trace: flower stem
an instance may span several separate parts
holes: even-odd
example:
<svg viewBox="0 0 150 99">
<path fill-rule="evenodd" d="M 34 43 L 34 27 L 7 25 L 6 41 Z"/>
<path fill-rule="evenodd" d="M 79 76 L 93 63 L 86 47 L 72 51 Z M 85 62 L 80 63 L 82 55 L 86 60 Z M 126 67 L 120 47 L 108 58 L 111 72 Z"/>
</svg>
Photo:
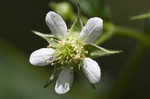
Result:
<svg viewBox="0 0 150 99">
<path fill-rule="evenodd" d="M 145 46 L 148 47 L 150 47 L 150 37 L 149 33 L 144 32 L 135 30 L 130 28 L 120 27 L 122 26 L 117 26 L 113 24 L 109 23 L 105 23 L 104 25 L 104 29 L 106 29 L 108 31 L 113 31 L 113 33 L 109 36 L 106 38 L 105 37 L 105 41 L 109 39 L 110 39 L 111 35 L 114 34 L 126 37 L 128 37 L 135 40 L 139 43 L 140 43 Z"/>
<path fill-rule="evenodd" d="M 129 84 L 131 83 L 132 77 L 133 79 L 135 75 L 137 70 L 139 70 L 139 66 L 141 65 L 142 60 L 144 57 L 144 56 L 148 51 L 147 45 L 146 47 L 145 44 L 138 44 L 133 52 L 134 52 L 129 59 L 129 60 L 126 65 L 122 68 L 122 70 L 119 75 L 119 78 L 116 83 L 114 87 L 113 88 L 112 93 L 110 98 L 113 99 L 122 99 L 126 93 L 127 93 L 129 88 Z M 144 32 L 148 32 L 146 30 L 146 22 L 145 20 L 144 27 Z M 144 33 L 145 34 L 140 34 L 143 36 L 148 35 Z M 120 30 L 122 30 L 121 28 Z M 139 33 L 138 35 L 140 35 Z"/>
<path fill-rule="evenodd" d="M 77 23 L 78 21 L 80 24 L 81 28 L 83 28 L 83 24 L 80 14 L 81 16 L 80 9 L 80 5 L 78 0 L 74 0 L 76 1 L 77 11 L 77 17 L 73 24 L 74 25 L 72 25 L 70 30 L 72 31 L 75 26 Z"/>
</svg>

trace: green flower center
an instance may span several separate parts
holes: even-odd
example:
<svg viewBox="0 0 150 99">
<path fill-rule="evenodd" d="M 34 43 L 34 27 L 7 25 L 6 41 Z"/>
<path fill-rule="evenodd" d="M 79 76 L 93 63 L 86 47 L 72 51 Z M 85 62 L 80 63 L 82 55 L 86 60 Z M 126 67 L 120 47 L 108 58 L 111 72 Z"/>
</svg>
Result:
<svg viewBox="0 0 150 99">
<path fill-rule="evenodd" d="M 84 48 L 84 43 L 75 36 L 71 36 L 67 37 L 61 41 L 59 41 L 59 42 L 56 49 L 56 53 L 55 56 L 56 54 L 56 59 L 57 63 L 64 64 L 71 64 L 80 62 L 85 56 L 84 55 L 84 51 L 85 53 L 83 46 Z"/>
</svg>

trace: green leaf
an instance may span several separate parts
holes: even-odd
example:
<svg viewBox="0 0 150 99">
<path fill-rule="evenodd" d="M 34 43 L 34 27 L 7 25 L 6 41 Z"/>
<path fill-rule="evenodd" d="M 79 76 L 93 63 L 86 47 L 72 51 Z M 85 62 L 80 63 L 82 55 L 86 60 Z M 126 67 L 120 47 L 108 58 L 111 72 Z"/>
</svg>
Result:
<svg viewBox="0 0 150 99">
<path fill-rule="evenodd" d="M 31 31 L 34 33 L 47 41 L 50 45 L 50 46 L 55 48 L 57 44 L 57 42 L 60 40 L 58 38 L 53 35 L 45 34 L 41 33 L 37 31 Z"/>
<path fill-rule="evenodd" d="M 143 14 L 131 17 L 131 20 L 137 20 L 141 19 L 150 18 L 150 13 L 147 13 Z"/>
<path fill-rule="evenodd" d="M 74 11 L 72 5 L 69 3 L 64 1 L 64 2 L 59 2 L 59 3 L 56 3 L 56 2 L 51 2 L 49 3 L 49 6 L 53 10 L 60 14 L 61 16 L 63 16 L 63 17 L 66 20 L 74 18 L 72 16 L 74 16 Z M 71 17 L 70 17 L 71 16 Z"/>
<path fill-rule="evenodd" d="M 122 51 L 120 51 L 108 50 L 102 47 L 92 44 L 87 44 L 86 46 L 85 44 L 85 48 L 84 46 L 85 50 L 89 51 L 88 52 L 87 56 L 89 57 L 93 57 L 94 58 L 95 57 L 106 56 L 119 53 Z"/>
</svg>

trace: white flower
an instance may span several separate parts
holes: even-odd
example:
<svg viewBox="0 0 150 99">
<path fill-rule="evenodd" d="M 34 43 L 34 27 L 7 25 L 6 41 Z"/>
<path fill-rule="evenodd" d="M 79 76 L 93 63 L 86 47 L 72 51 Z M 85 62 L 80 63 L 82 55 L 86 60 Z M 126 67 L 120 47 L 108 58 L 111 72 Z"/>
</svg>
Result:
<svg viewBox="0 0 150 99">
<path fill-rule="evenodd" d="M 54 35 L 60 38 L 64 37 L 67 32 L 67 28 L 66 24 L 60 15 L 59 15 L 54 12 L 50 11 L 51 12 L 47 13 L 45 20 L 46 20 L 46 23 L 49 28 Z"/>
<path fill-rule="evenodd" d="M 103 26 L 103 20 L 101 18 L 95 17 L 94 18 L 90 18 L 87 22 L 87 23 L 82 30 L 80 34 L 80 37 L 87 43 L 91 43 L 95 42 L 102 32 Z"/>
<path fill-rule="evenodd" d="M 51 48 L 42 48 L 40 49 L 39 49 L 35 51 L 30 55 L 30 59 L 29 60 L 32 65 L 41 66 L 45 66 L 54 61 L 54 57 L 52 56 L 55 52 L 55 50 Z"/>
<path fill-rule="evenodd" d="M 56 82 L 55 89 L 56 93 L 61 94 L 63 94 L 69 91 L 73 81 L 73 71 L 71 69 L 65 68 L 64 68 L 59 75 L 59 76 Z"/>
<path fill-rule="evenodd" d="M 63 58 L 61 57 L 57 58 L 55 54 L 57 53 L 57 54 L 61 52 L 62 51 L 64 51 L 65 52 L 60 53 L 66 54 L 63 56 L 64 60 L 60 62 L 62 64 L 67 60 L 72 61 L 73 59 L 80 58 L 82 59 L 82 64 L 83 62 L 82 69 L 83 71 L 90 83 L 94 84 L 99 82 L 101 74 L 101 71 L 99 66 L 95 61 L 90 58 L 85 58 L 87 57 L 82 58 L 82 52 L 83 48 L 82 44 L 80 45 L 76 45 L 76 43 L 74 41 L 70 40 L 71 43 L 67 43 L 69 42 L 68 39 L 62 43 L 61 48 L 60 52 L 57 52 L 58 51 L 56 47 L 56 49 L 50 48 L 42 48 L 33 52 L 30 57 L 30 60 L 29 60 L 31 64 L 39 66 L 45 66 L 54 62 L 55 60 L 59 61 Z M 91 43 L 95 42 L 100 35 L 102 31 L 103 27 L 103 21 L 101 18 L 95 17 L 89 19 L 79 35 L 79 38 L 85 43 Z M 54 35 L 61 40 L 63 40 L 64 36 L 65 38 L 67 33 L 67 27 L 64 21 L 61 16 L 56 13 L 52 11 L 48 12 L 45 19 L 46 21 L 47 26 L 48 26 L 52 33 Z M 60 73 L 58 78 L 56 82 L 55 89 L 56 93 L 60 94 L 64 94 L 69 91 L 73 81 L 73 69 L 71 69 L 67 66 L 65 67 L 64 67 Z M 67 48 L 67 52 L 69 50 L 70 52 L 68 53 L 73 53 L 73 55 L 67 55 L 69 54 L 63 50 L 65 49 L 62 46 L 65 46 L 64 42 L 71 45 L 66 45 L 70 48 Z M 76 58 L 72 58 L 72 60 L 69 58 L 74 57 Z M 74 55 L 76 53 L 78 53 L 78 55 Z M 79 64 L 74 64 L 77 65 Z M 59 54 L 58 56 L 60 56 Z M 73 43 L 75 44 L 72 44 Z"/>
<path fill-rule="evenodd" d="M 90 58 L 85 58 L 83 61 L 83 66 L 82 67 L 83 71 L 88 79 L 90 83 L 94 84 L 99 82 L 101 75 L 101 70 L 99 66 L 96 61 L 95 61 Z"/>
</svg>

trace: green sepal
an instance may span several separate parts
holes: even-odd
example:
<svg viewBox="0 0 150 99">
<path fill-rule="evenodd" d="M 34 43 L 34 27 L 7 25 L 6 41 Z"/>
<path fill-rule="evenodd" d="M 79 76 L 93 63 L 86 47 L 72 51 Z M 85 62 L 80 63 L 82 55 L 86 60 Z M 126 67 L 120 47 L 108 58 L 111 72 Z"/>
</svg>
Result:
<svg viewBox="0 0 150 99">
<path fill-rule="evenodd" d="M 92 57 L 93 58 L 102 56 L 106 56 L 119 53 L 122 51 L 109 50 L 102 47 L 98 46 L 94 44 L 88 44 L 84 46 L 84 49 L 88 51 L 89 52 L 85 55 L 88 57 Z"/>
<path fill-rule="evenodd" d="M 42 87 L 45 88 L 46 88 L 54 82 L 55 82 L 60 71 L 60 69 L 58 67 L 57 69 L 55 65 L 54 67 L 49 67 L 50 75 L 48 80 L 44 86 Z"/>
<path fill-rule="evenodd" d="M 54 74 L 52 74 L 49 78 L 48 82 L 42 87 L 45 88 L 46 88 L 56 79 Z"/>
<path fill-rule="evenodd" d="M 59 40 L 58 38 L 53 35 L 52 35 L 41 33 L 37 31 L 32 31 L 33 33 L 39 36 L 44 39 L 48 42 L 50 46 L 56 48 L 57 44 Z"/>
</svg>

